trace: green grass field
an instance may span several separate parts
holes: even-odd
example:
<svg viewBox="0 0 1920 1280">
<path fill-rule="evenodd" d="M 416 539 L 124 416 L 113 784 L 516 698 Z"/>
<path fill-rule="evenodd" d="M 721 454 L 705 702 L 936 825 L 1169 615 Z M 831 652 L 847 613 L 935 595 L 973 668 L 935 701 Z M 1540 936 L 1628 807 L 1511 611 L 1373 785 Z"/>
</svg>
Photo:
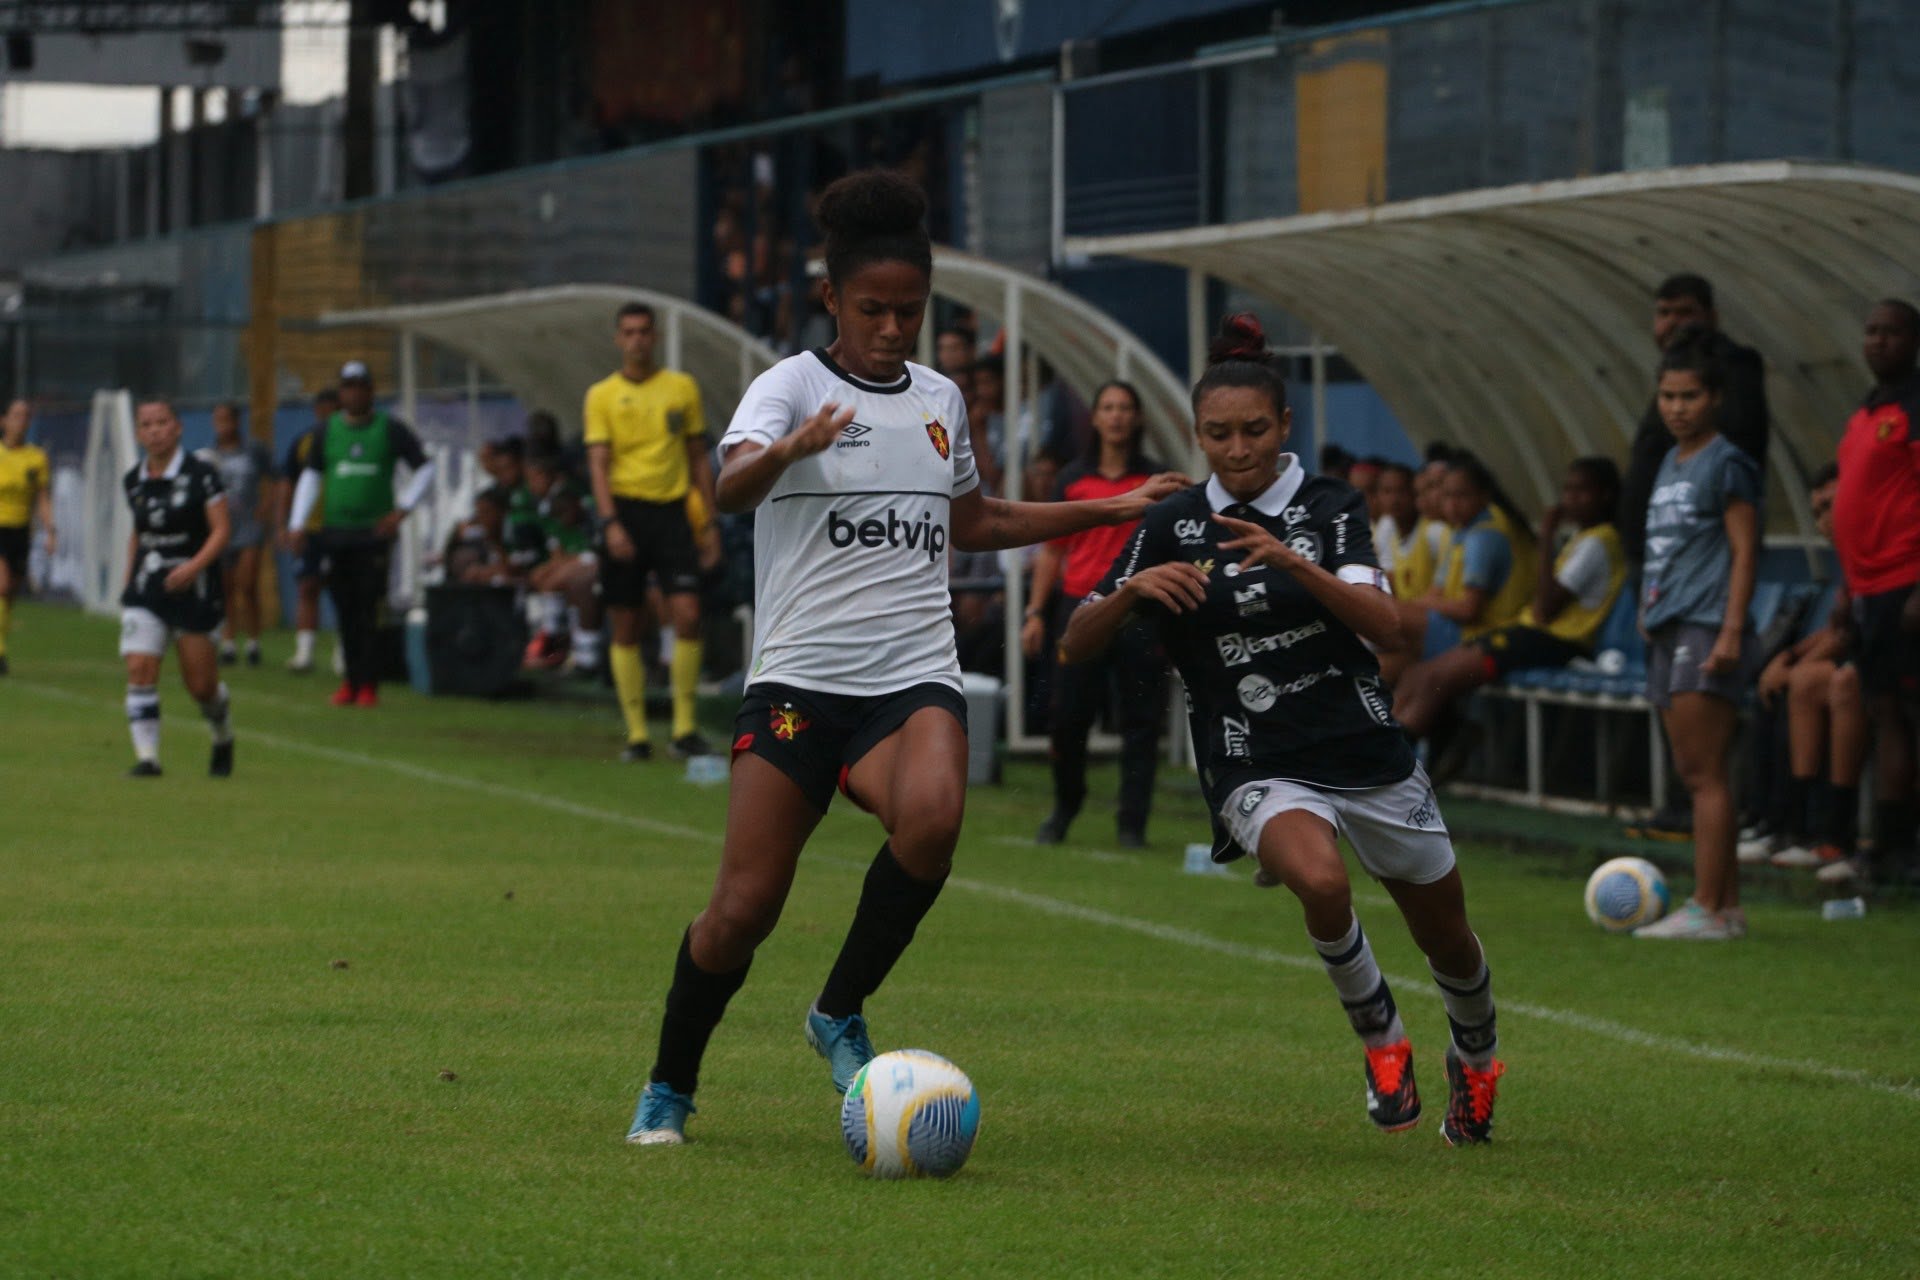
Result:
<svg viewBox="0 0 1920 1280">
<path fill-rule="evenodd" d="M 968 1168 L 948 1183 L 872 1184 L 845 1157 L 825 1066 L 801 1041 L 800 1018 L 836 951 L 879 834 L 871 819 L 838 804 L 811 846 L 783 921 L 714 1040 L 687 1148 L 629 1148 L 621 1141 L 648 1064 L 673 951 L 712 878 L 725 791 L 688 786 L 676 765 L 620 766 L 611 708 L 426 700 L 399 689 L 374 713 L 325 706 L 331 681 L 268 668 L 231 673 L 241 754 L 232 781 L 205 777 L 206 733 L 168 663 L 163 780 L 131 782 L 112 623 L 31 605 L 20 610 L 0 719 L 0 1276 L 1197 1275 L 1284 1276 L 1913 1275 L 1920 1271 L 1920 1084 L 1915 1083 L 1920 914 L 1908 906 L 1830 925 L 1803 901 L 1754 901 L 1750 940 L 1714 948 L 1604 937 L 1583 919 L 1579 889 L 1590 858 L 1467 845 L 1461 857 L 1501 1003 L 1505 1076 L 1495 1146 L 1452 1152 L 1437 1137 L 1446 1024 L 1422 963 L 1374 884 L 1357 897 L 1413 1034 L 1429 1115 L 1411 1135 L 1380 1136 L 1364 1119 L 1359 1053 L 1285 894 L 1179 872 L 1179 846 L 1205 829 L 1185 777 L 1166 777 L 1148 852 L 1109 851 L 1110 825 L 1090 813 L 1065 849 L 1026 841 L 1047 800 L 1044 770 L 1026 763 L 972 797 L 955 880 L 870 1012 L 879 1047 L 930 1047 L 968 1069 L 984 1097 L 983 1132 Z"/>
</svg>

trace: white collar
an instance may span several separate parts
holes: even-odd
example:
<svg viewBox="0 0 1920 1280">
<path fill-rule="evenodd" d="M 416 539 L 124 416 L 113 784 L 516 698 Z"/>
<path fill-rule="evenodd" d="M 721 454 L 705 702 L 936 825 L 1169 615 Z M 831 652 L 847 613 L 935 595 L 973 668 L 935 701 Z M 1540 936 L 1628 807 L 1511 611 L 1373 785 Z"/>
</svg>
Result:
<svg viewBox="0 0 1920 1280">
<path fill-rule="evenodd" d="M 157 478 L 150 473 L 148 459 L 142 458 L 140 465 L 140 472 L 143 479 L 172 479 L 177 477 L 182 469 L 186 452 L 183 445 L 177 445 L 170 463 Z"/>
<path fill-rule="evenodd" d="M 1285 453 L 1280 456 L 1282 467 L 1275 481 L 1248 504 L 1269 518 L 1279 518 L 1297 494 L 1305 479 L 1303 470 L 1296 455 Z M 1220 512 L 1240 503 L 1225 490 L 1216 474 L 1210 477 L 1206 486 L 1206 494 L 1212 510 Z"/>
</svg>

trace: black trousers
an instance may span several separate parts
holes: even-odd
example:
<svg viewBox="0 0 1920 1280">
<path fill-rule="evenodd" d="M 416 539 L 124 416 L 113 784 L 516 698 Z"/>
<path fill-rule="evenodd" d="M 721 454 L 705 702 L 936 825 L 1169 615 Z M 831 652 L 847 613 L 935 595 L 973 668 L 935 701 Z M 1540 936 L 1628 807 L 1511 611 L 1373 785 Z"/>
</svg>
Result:
<svg viewBox="0 0 1920 1280">
<path fill-rule="evenodd" d="M 336 612 L 347 681 L 356 687 L 371 687 L 377 685 L 378 662 L 376 640 L 380 612 L 388 587 L 391 557 L 391 543 L 363 537 L 329 539 L 326 544 L 326 568 L 324 581 Z"/>
<path fill-rule="evenodd" d="M 1155 634 L 1146 624 L 1136 620 L 1123 628 L 1102 657 L 1083 664 L 1058 666 L 1053 673 L 1051 742 L 1056 811 L 1067 817 L 1077 814 L 1085 800 L 1089 733 L 1103 711 L 1117 705 L 1116 721 L 1121 737 L 1118 827 L 1123 830 L 1143 830 L 1150 810 L 1166 684 L 1166 656 Z M 1062 600 L 1056 606 L 1056 635 L 1064 632 L 1067 616 L 1079 602 Z"/>
</svg>

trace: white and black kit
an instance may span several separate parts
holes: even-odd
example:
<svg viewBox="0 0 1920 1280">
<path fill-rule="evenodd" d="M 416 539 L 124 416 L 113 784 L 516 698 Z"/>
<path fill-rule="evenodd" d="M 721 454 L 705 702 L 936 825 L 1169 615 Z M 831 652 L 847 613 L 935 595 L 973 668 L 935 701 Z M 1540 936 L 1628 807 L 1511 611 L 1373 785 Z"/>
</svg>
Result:
<svg viewBox="0 0 1920 1280">
<path fill-rule="evenodd" d="M 217 469 L 199 457 L 179 448 L 165 471 L 157 477 L 149 474 L 144 459 L 123 477 L 123 487 L 131 512 L 134 532 L 133 559 L 123 597 L 121 654 L 163 654 L 175 634 L 207 634 L 217 631 L 225 618 L 224 592 L 219 563 L 210 564 L 185 591 L 170 592 L 165 584 L 168 573 L 196 557 L 211 535 L 208 506 L 225 500 L 225 489 Z"/>
<path fill-rule="evenodd" d="M 1375 876 L 1428 884 L 1453 867 L 1453 851 L 1429 784 L 1391 710 L 1392 696 L 1381 680 L 1378 661 L 1358 636 L 1285 571 L 1262 566 L 1239 570 L 1245 551 L 1220 549 L 1235 533 L 1212 518 L 1215 513 L 1261 525 L 1295 552 L 1346 581 L 1390 589 L 1375 557 L 1364 498 L 1341 481 L 1306 474 L 1289 454 L 1276 481 L 1250 503 L 1239 503 L 1213 477 L 1152 507 L 1094 595 L 1107 596 L 1138 571 L 1183 559 L 1207 574 L 1206 600 L 1200 610 L 1174 615 L 1154 604 L 1142 608 L 1160 626 L 1170 658 L 1184 679 L 1203 790 L 1215 820 L 1215 859 L 1223 862 L 1253 851 L 1264 823 L 1281 812 L 1302 808 L 1319 814 L 1348 836 L 1366 869 Z"/>
</svg>

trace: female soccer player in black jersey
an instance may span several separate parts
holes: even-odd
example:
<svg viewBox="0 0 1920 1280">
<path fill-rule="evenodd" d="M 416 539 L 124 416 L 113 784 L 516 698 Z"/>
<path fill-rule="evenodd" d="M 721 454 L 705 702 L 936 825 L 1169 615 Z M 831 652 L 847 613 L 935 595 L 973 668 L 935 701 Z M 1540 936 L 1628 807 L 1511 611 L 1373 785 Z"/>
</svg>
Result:
<svg viewBox="0 0 1920 1280">
<path fill-rule="evenodd" d="M 1453 850 L 1429 783 L 1392 714 L 1373 651 L 1398 639 L 1395 605 L 1374 554 L 1364 500 L 1342 481 L 1304 475 L 1298 458 L 1282 451 L 1291 427 L 1284 384 L 1253 316 L 1226 320 L 1193 395 L 1197 437 L 1213 476 L 1153 507 L 1101 585 L 1074 614 L 1062 643 L 1063 660 L 1082 661 L 1100 652 L 1137 611 L 1159 621 L 1170 655 L 1187 684 L 1202 788 L 1215 819 L 1217 860 L 1254 854 L 1257 884 L 1286 884 L 1303 904 L 1308 932 L 1365 1047 L 1368 1115 L 1383 1130 L 1409 1129 L 1421 1115 L 1410 1042 L 1353 908 L 1336 837 L 1345 833 L 1364 868 L 1384 883 L 1427 957 L 1447 1010 L 1453 1038 L 1446 1057 L 1450 1097 L 1441 1133 L 1451 1145 L 1488 1141 L 1498 1075 L 1494 1010 L 1483 952 L 1468 922 Z"/>
<path fill-rule="evenodd" d="M 904 178 L 877 169 L 847 176 L 823 191 L 815 215 L 825 234 L 826 304 L 839 329 L 831 346 L 789 357 L 754 381 L 723 439 L 717 498 L 723 512 L 755 511 L 755 646 L 733 745 L 730 803 L 721 865 L 709 902 L 682 939 L 665 1005 L 657 1057 L 627 1138 L 640 1145 L 681 1143 L 705 1047 L 760 943 L 775 926 L 804 845 L 837 789 L 877 816 L 889 836 L 872 862 L 843 948 L 804 1023 L 805 1038 L 830 1062 L 833 1085 L 843 1092 L 873 1053 L 862 1009 L 907 946 L 949 873 L 962 818 L 968 745 L 948 587 L 948 548 L 985 551 L 1021 546 L 1139 517 L 1152 502 L 1186 485 L 1184 477 L 1160 476 L 1125 494 L 1083 502 L 1013 503 L 981 495 L 961 392 L 942 374 L 908 362 L 927 306 L 933 269 L 924 195 Z"/>
</svg>

